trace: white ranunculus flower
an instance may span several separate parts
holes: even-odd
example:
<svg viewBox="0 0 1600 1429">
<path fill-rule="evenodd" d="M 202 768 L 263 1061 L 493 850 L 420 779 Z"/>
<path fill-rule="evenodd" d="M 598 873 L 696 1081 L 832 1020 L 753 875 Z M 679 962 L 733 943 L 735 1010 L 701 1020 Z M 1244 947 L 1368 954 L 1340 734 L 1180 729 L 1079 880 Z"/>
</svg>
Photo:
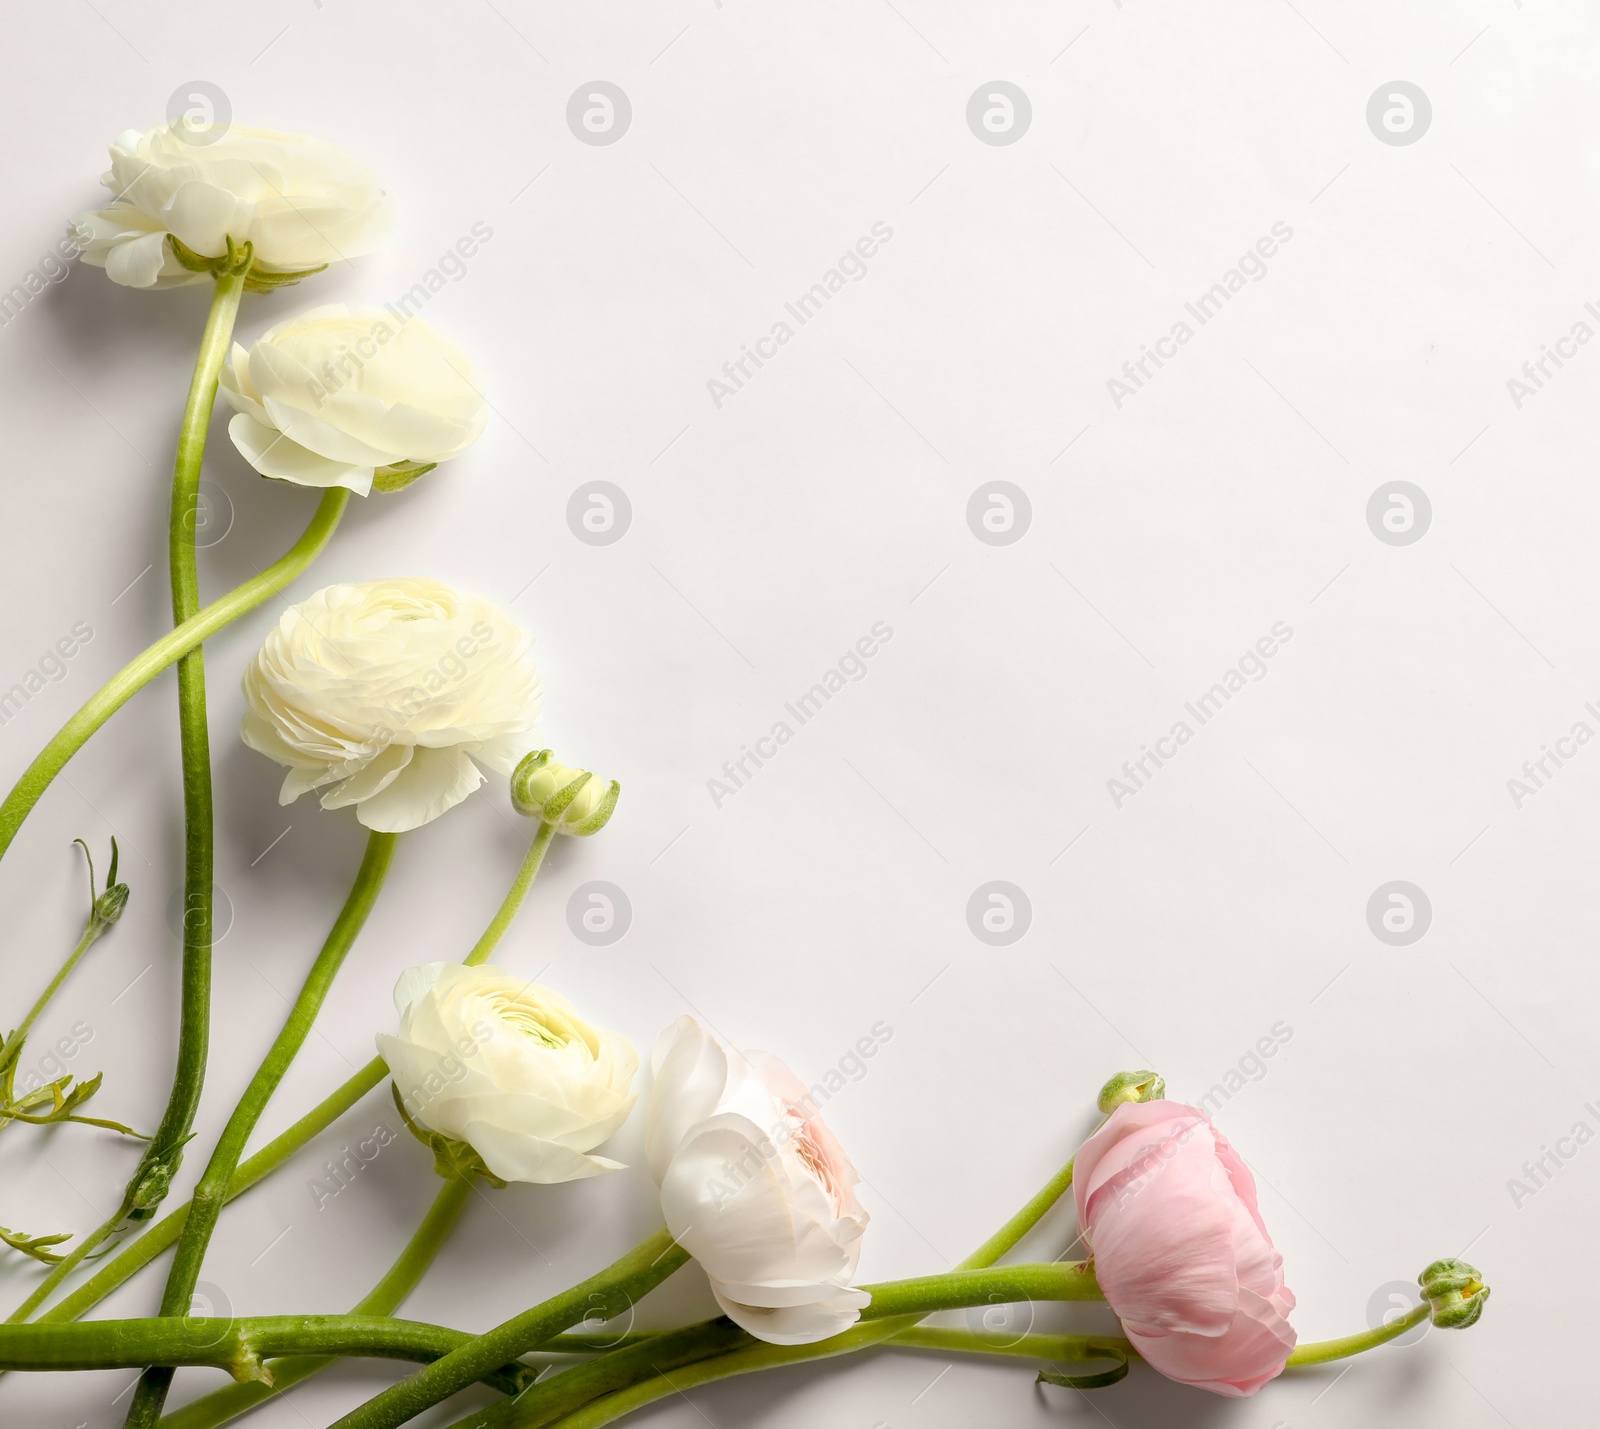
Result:
<svg viewBox="0 0 1600 1429">
<path fill-rule="evenodd" d="M 691 1017 L 682 1017 L 662 1034 L 651 1057 L 654 1076 L 647 1129 L 647 1159 L 658 1184 L 667 1227 L 704 1268 L 722 1312 L 755 1337 L 776 1344 L 803 1344 L 829 1338 L 852 1325 L 871 1297 L 850 1287 L 868 1215 L 855 1195 L 856 1169 L 821 1118 L 808 1091 L 781 1062 L 765 1053 L 729 1049 Z"/>
<path fill-rule="evenodd" d="M 363 496 L 372 491 L 375 473 L 379 490 L 393 489 L 478 441 L 490 410 L 466 356 L 419 317 L 403 318 L 390 310 L 334 305 L 318 307 L 273 326 L 248 351 L 236 343 L 220 377 L 220 390 L 237 412 L 228 428 L 235 446 L 260 474 L 313 487 L 344 486 Z"/>
<path fill-rule="evenodd" d="M 359 822 L 372 829 L 395 833 L 421 826 L 467 797 L 483 780 L 478 765 L 509 775 L 533 744 L 532 730 L 541 706 L 539 673 L 529 651 L 533 640 L 495 605 L 428 579 L 391 579 L 360 584 L 330 586 L 287 610 L 245 672 L 242 684 L 248 708 L 240 730 L 245 743 L 289 768 L 279 797 L 284 804 L 317 789 L 324 809 L 355 805 Z"/>
<path fill-rule="evenodd" d="M 386 196 L 366 166 L 324 140 L 231 124 L 202 144 L 170 124 L 144 132 L 127 130 L 110 146 L 111 168 L 101 181 L 115 196 L 107 206 L 78 215 L 70 229 L 85 261 L 104 268 L 113 281 L 139 289 L 208 281 L 208 274 L 185 268 L 168 242 L 168 234 L 199 258 L 225 257 L 228 239 L 253 245 L 254 270 L 262 275 L 298 273 L 375 251 L 388 236 L 390 221 Z"/>
<path fill-rule="evenodd" d="M 401 976 L 394 992 L 401 1025 L 397 1036 L 378 1035 L 377 1044 L 408 1116 L 419 1126 L 470 1146 L 494 1176 L 506 1181 L 559 1183 L 622 1168 L 619 1162 L 587 1154 L 623 1124 L 636 1100 L 631 1086 L 639 1061 L 628 1039 L 588 1024 L 560 994 L 494 968 L 437 962 L 410 969 Z"/>
</svg>

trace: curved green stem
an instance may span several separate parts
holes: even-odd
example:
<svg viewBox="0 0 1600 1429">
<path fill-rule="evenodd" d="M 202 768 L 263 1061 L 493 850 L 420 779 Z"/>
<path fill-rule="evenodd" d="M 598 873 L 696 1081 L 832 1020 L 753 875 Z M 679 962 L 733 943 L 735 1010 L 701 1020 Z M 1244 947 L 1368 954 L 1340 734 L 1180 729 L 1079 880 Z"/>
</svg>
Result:
<svg viewBox="0 0 1600 1429">
<path fill-rule="evenodd" d="M 25 1322 L 33 1312 L 73 1270 L 121 1227 L 122 1214 L 120 1206 L 117 1215 L 102 1223 L 81 1240 L 75 1248 L 55 1264 L 25 1300 L 14 1310 L 4 1323 L 11 1324 Z"/>
<path fill-rule="evenodd" d="M 1345 1337 L 1299 1345 L 1288 1357 L 1287 1368 L 1296 1368 L 1321 1364 L 1353 1356 L 1393 1340 L 1429 1317 L 1432 1308 L 1424 1302 L 1401 1316 L 1378 1328 Z"/>
<path fill-rule="evenodd" d="M 32 762 L 0 806 L 0 857 L 5 853 L 24 820 L 56 776 L 97 730 L 133 695 L 187 653 L 243 615 L 284 589 L 312 563 L 334 532 L 351 496 L 345 488 L 330 488 L 323 495 L 314 516 L 299 540 L 275 563 L 203 609 L 157 641 L 119 671 L 68 720 Z"/>
<path fill-rule="evenodd" d="M 476 966 L 488 960 L 520 909 L 536 877 L 556 830 L 555 824 L 541 823 L 532 841 L 516 876 L 501 905 L 480 938 L 463 960 L 464 964 Z"/>
<path fill-rule="evenodd" d="M 185 816 L 185 904 L 178 1059 L 166 1110 L 114 1214 L 59 1263 L 11 1317 L 12 1322 L 24 1319 L 88 1254 L 130 1219 L 146 1219 L 162 1201 L 178 1168 L 199 1101 L 209 1043 L 213 825 L 209 747 L 202 650 L 195 645 L 178 662 L 179 711 Z M 199 613 L 194 521 L 205 440 L 219 375 L 243 290 L 243 272 L 218 277 L 180 428 L 169 517 L 169 552 L 175 627 Z M 30 786 L 31 767 L 0 811 L 11 823 L 0 824 L 0 855 L 4 852 L 32 801 L 13 814 L 12 802 Z"/>
<path fill-rule="evenodd" d="M 352 888 L 279 1033 L 229 1119 L 191 1198 L 189 1214 L 179 1239 L 158 1313 L 164 1316 L 181 1315 L 189 1310 L 204 1256 L 248 1138 L 311 1029 L 337 973 L 375 904 L 391 864 L 398 834 L 372 831 Z M 171 1367 L 154 1366 L 147 1370 L 135 1395 L 126 1421 L 130 1429 L 146 1429 L 158 1419 L 173 1377 Z"/>
<path fill-rule="evenodd" d="M 864 1325 L 823 1341 L 805 1345 L 775 1345 L 743 1340 L 741 1348 L 717 1348 L 727 1336 L 719 1327 L 728 1323 L 714 1321 L 701 1328 L 699 1340 L 692 1340 L 687 1332 L 661 1338 L 675 1340 L 665 1363 L 661 1354 L 639 1356 L 635 1350 L 601 1358 L 535 1386 L 518 1400 L 495 1408 L 525 1411 L 491 1419 L 488 1414 L 461 1422 L 452 1429 L 465 1429 L 466 1425 L 525 1426 L 559 1424 L 560 1429 L 595 1429 L 665 1396 L 717 1380 L 783 1366 L 839 1356 L 880 1344 L 883 1338 L 878 1325 Z M 587 1375 L 599 1389 L 598 1395 L 554 1419 L 546 1412 L 557 1405 L 538 1398 L 547 1385 L 558 1392 L 564 1381 Z M 594 1372 L 628 1368 L 633 1373 L 615 1390 L 605 1385 L 611 1374 Z M 625 1355 L 639 1359 L 637 1364 L 608 1366 L 606 1360 L 622 1360 Z M 678 1364 L 668 1376 L 656 1368 L 670 1368 Z M 563 1397 L 571 1397 L 577 1386 L 573 1384 Z"/>
<path fill-rule="evenodd" d="M 392 1314 L 432 1259 L 464 1205 L 468 1183 L 457 1179 L 449 1181 L 396 1265 L 379 1285 L 356 1306 L 356 1312 Z M 169 1429 L 212 1429 L 336 1362 L 332 1357 L 302 1357 L 273 1365 L 274 1386 L 236 1385 L 219 1390 L 159 1421 Z M 479 964 L 491 955 L 521 907 L 536 876 L 555 831 L 555 826 L 541 823 L 508 893 L 485 931 L 464 961 Z M 146 1373 L 166 1376 L 170 1382 L 170 1372 L 158 1369 Z M 180 1239 L 178 1257 L 183 1256 L 183 1243 Z M 205 1182 L 195 1193 L 198 1202 Z M 214 1221 L 221 1205 L 211 1214 Z"/>
<path fill-rule="evenodd" d="M 231 1202 L 284 1163 L 384 1081 L 388 1074 L 382 1059 L 374 1058 L 318 1105 L 240 1165 L 230 1185 L 227 1200 Z M 81 1317 L 177 1241 L 190 1212 L 190 1203 L 185 1202 L 120 1251 L 84 1283 L 39 1317 L 39 1324 L 66 1324 Z M 32 1302 L 11 1318 L 13 1323 L 24 1318 L 44 1298 L 36 1294 Z"/>
<path fill-rule="evenodd" d="M 183 939 L 178 1054 L 171 1092 L 162 1120 L 124 1196 L 120 1214 L 127 1219 L 148 1219 L 163 1201 L 180 1166 L 202 1095 L 209 1050 L 212 947 L 213 943 L 214 813 L 203 645 L 188 652 L 178 660 L 177 677 L 185 835 Z M 200 605 L 195 535 L 203 454 L 219 376 L 244 288 L 245 272 L 219 273 L 194 370 L 179 436 L 169 523 L 169 558 L 174 627 L 198 614 Z M 150 1424 L 166 1391 L 146 1378 L 136 1390 L 126 1422 L 130 1429 Z"/>
<path fill-rule="evenodd" d="M 738 1355 L 760 1351 L 761 1345 L 724 1321 L 714 1321 L 628 1346 L 591 1363 L 579 1365 L 540 1383 L 517 1400 L 497 1405 L 461 1421 L 451 1429 L 507 1429 L 549 1424 L 605 1397 L 641 1390 L 652 1381 L 664 1386 L 658 1370 L 713 1360 L 729 1364 L 728 1374 L 748 1373 Z M 987 1269 L 1017 1244 L 1061 1198 L 1071 1186 L 1076 1158 L 1068 1160 L 1000 1229 L 960 1263 L 955 1274 Z M 870 1306 L 865 1323 L 819 1345 L 769 1348 L 797 1351 L 797 1358 L 818 1358 L 867 1348 L 890 1340 L 914 1327 L 921 1315 L 896 1315 L 876 1323 Z M 880 1314 L 891 1299 L 874 1297 Z M 754 1369 L 767 1367 L 764 1362 L 750 1365 Z"/>
<path fill-rule="evenodd" d="M 41 994 L 18 1027 L 6 1041 L 13 1045 L 20 1043 L 28 1036 L 39 1017 L 89 949 L 112 925 L 100 919 L 92 911 L 90 917 L 78 942 L 46 988 Z"/>
<path fill-rule="evenodd" d="M 360 1315 L 392 1315 L 421 1279 L 458 1221 L 470 1197 L 473 1183 L 463 1176 L 447 1179 L 415 1234 L 389 1270 L 351 1312 Z M 260 1403 L 283 1392 L 338 1361 L 327 1356 L 299 1356 L 272 1361 L 267 1367 L 272 1374 L 272 1384 L 250 1383 L 230 1385 L 210 1393 L 161 1419 L 161 1429 L 215 1429 Z"/>
<path fill-rule="evenodd" d="M 1020 1241 L 1066 1193 L 1072 1185 L 1076 1157 L 1068 1160 L 1022 1208 L 976 1250 L 960 1263 L 961 1270 L 993 1266 Z"/>
<path fill-rule="evenodd" d="M 587 1319 L 608 1320 L 626 1311 L 690 1259 L 668 1231 L 662 1228 L 598 1274 L 524 1312 L 454 1350 L 398 1384 L 389 1387 L 337 1421 L 330 1429 L 393 1429 L 480 1378 L 488 1370 L 515 1359 Z"/>
<path fill-rule="evenodd" d="M 506 1401 L 458 1423 L 453 1429 L 518 1429 L 554 1424 L 559 1429 L 598 1429 L 659 1398 L 719 1379 L 846 1353 L 878 1344 L 870 1326 L 860 1326 L 841 1336 L 810 1346 L 747 1345 L 729 1352 L 726 1346 L 729 1337 L 713 1322 L 597 1359 L 532 1387 L 517 1400 Z M 912 1328 L 899 1332 L 889 1343 L 909 1347 L 992 1354 L 1062 1362 L 1081 1362 L 1118 1354 L 1137 1357 L 1128 1341 L 1110 1336 L 1027 1335 L 1015 1340 L 957 1329 Z M 1348 1357 L 1392 1341 L 1429 1316 L 1426 1303 L 1380 1328 L 1359 1334 L 1299 1346 L 1287 1359 L 1290 1370 Z M 669 1380 L 661 1371 L 673 1370 Z"/>
<path fill-rule="evenodd" d="M 213 936 L 213 803 L 203 646 L 179 658 L 177 676 L 185 831 L 185 868 L 180 1022 L 177 1064 L 168 1104 L 142 1164 L 126 1192 L 123 1210 L 131 1219 L 147 1219 L 164 1198 L 179 1167 L 201 1096 L 209 1047 L 211 959 Z M 244 288 L 243 271 L 218 276 L 190 387 L 179 436 L 169 523 L 169 557 L 174 627 L 195 616 L 200 607 L 195 537 L 202 459 L 219 376 Z"/>
<path fill-rule="evenodd" d="M 264 1178 L 328 1127 L 389 1076 L 382 1059 L 374 1058 L 319 1104 L 238 1167 L 227 1194 L 228 1202 Z M 185 1203 L 123 1249 L 79 1287 L 40 1317 L 40 1323 L 66 1323 L 77 1319 L 127 1281 L 178 1239 L 191 1208 Z M 465 961 L 478 964 L 488 958 L 524 901 L 551 841 L 554 826 L 541 825 L 505 898 Z M 12 1317 L 12 1322 L 24 1321 L 84 1257 L 82 1248 L 53 1269 L 47 1279 Z M 112 1232 L 105 1230 L 96 1246 Z"/>
<path fill-rule="evenodd" d="M 949 1309 L 992 1304 L 1101 1298 L 1098 1284 L 1087 1261 L 992 1268 L 959 1269 L 945 1274 L 863 1286 L 873 1300 L 862 1312 L 862 1324 L 838 1336 L 806 1345 L 778 1346 L 761 1343 L 725 1319 L 717 1319 L 645 1340 L 599 1357 L 535 1385 L 514 1401 L 503 1402 L 457 1422 L 451 1429 L 520 1429 L 553 1423 L 601 1398 L 654 1388 L 639 1404 L 685 1383 L 678 1369 L 695 1366 L 691 1373 L 712 1379 L 847 1353 L 877 1345 L 910 1328 L 906 1320 Z"/>
</svg>

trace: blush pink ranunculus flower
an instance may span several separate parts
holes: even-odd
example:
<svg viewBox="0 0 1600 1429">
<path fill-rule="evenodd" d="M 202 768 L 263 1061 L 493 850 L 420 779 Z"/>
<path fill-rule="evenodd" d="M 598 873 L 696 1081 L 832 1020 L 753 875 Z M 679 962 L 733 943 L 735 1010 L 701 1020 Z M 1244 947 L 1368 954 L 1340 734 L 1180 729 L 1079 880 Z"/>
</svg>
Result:
<svg viewBox="0 0 1600 1429">
<path fill-rule="evenodd" d="M 663 1031 L 652 1056 L 654 1079 L 646 1136 L 647 1161 L 660 1189 L 664 1219 L 677 1240 L 700 1264 L 724 1313 L 753 1337 L 775 1344 L 805 1344 L 836 1336 L 856 1322 L 871 1296 L 851 1286 L 869 1216 L 856 1197 L 857 1172 L 820 1115 L 808 1089 L 774 1056 L 729 1047 L 687 1015 Z"/>
<path fill-rule="evenodd" d="M 1122 1104 L 1077 1153 L 1073 1190 L 1081 1227 L 1092 1252 L 1100 1286 L 1138 1353 L 1166 1377 L 1229 1397 L 1248 1397 L 1281 1372 L 1297 1338 L 1286 1317 L 1296 1302 L 1284 1283 L 1281 1260 L 1261 1219 L 1253 1176 L 1229 1143 L 1201 1111 L 1174 1101 Z"/>
</svg>

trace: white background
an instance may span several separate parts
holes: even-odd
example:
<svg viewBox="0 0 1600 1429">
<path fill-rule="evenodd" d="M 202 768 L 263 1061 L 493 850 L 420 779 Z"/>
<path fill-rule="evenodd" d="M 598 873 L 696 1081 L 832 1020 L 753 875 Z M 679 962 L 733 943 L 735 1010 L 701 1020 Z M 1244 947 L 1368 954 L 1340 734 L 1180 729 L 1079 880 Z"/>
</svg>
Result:
<svg viewBox="0 0 1600 1429">
<path fill-rule="evenodd" d="M 957 3 L 363 4 L 66 2 L 11 13 L 0 287 L 21 279 L 98 190 L 110 139 L 163 121 L 170 94 L 195 79 L 222 87 L 237 121 L 321 134 L 368 160 L 398 199 L 397 235 L 382 255 L 243 306 L 242 337 L 307 304 L 398 297 L 480 220 L 494 237 L 424 313 L 475 355 L 498 415 L 478 447 L 402 495 L 358 501 L 297 596 L 331 581 L 426 573 L 496 598 L 538 634 L 551 746 L 625 784 L 615 822 L 595 841 L 559 847 L 501 956 L 641 1043 L 686 1010 L 818 1079 L 879 1021 L 894 1035 L 826 1112 L 860 1169 L 872 1215 L 862 1278 L 931 1272 L 960 1259 L 1072 1152 L 1109 1072 L 1154 1065 L 1178 1098 L 1200 1099 L 1278 1022 L 1293 1034 L 1217 1115 L 1254 1167 L 1307 1340 L 1360 1330 L 1381 1287 L 1468 1247 L 1495 1290 L 1482 1323 L 1224 1402 L 1135 1373 L 1092 1398 L 1032 1388 L 1030 1369 L 898 1353 L 709 1388 L 650 1411 L 661 1426 L 1344 1425 L 1574 1424 L 1591 1401 L 1571 1360 L 1591 1352 L 1598 1149 L 1582 1148 L 1530 1196 L 1507 1184 L 1600 1101 L 1592 1040 L 1599 749 L 1589 744 L 1518 808 L 1506 782 L 1600 699 L 1594 421 L 1600 347 L 1586 347 L 1518 408 L 1506 384 L 1596 300 L 1597 28 L 1578 3 Z M 0 331 L 7 446 L 0 685 L 19 680 L 79 620 L 95 637 L 0 733 L 6 783 L 82 700 L 167 624 L 164 541 L 170 459 L 207 293 L 133 293 L 80 266 Z M 70 840 L 121 838 L 132 903 L 39 1028 L 37 1055 L 78 1021 L 93 1031 L 69 1069 L 107 1074 L 94 1109 L 148 1128 L 164 1103 L 173 1047 L 178 951 L 164 910 L 181 877 L 172 678 L 139 696 L 52 787 L 0 870 L 7 1004 L 18 1019 L 81 926 L 84 875 Z M 219 872 L 234 918 L 217 951 L 213 1064 L 185 1188 L 285 1010 L 361 858 L 352 816 L 275 803 L 280 771 L 236 741 L 238 674 L 282 604 L 274 601 L 209 644 Z M 422 1148 L 399 1142 L 319 1211 L 309 1181 L 393 1111 L 379 1092 L 224 1216 L 204 1276 L 236 1314 L 346 1309 L 388 1265 L 435 1189 Z M 276 1133 L 370 1055 L 402 966 L 465 953 L 499 899 L 529 837 L 496 784 L 401 845 L 390 885 L 258 1135 Z M 407 1311 L 480 1329 L 607 1262 L 653 1224 L 642 1174 L 483 1195 Z M 0 1224 L 83 1232 L 110 1209 L 138 1152 L 105 1132 L 9 1128 L 0 1140 Z M 216 422 L 206 470 L 233 522 L 201 561 L 205 591 L 220 594 L 287 547 L 316 498 L 254 476 Z M 719 809 L 706 783 L 879 620 L 894 636 L 825 711 Z M 1222 712 L 1119 809 L 1106 783 L 1280 620 L 1294 635 Z M 879 221 L 893 240 L 720 410 L 706 383 Z M 1106 383 L 1280 221 L 1293 239 L 1120 409 Z M 125 1372 L 0 1382 L 0 1421 L 44 1429 L 120 1424 Z M 396 1375 L 370 1363 L 325 1376 L 252 1422 L 323 1425 Z M 631 97 L 632 128 L 612 147 L 580 144 L 565 122 L 568 96 L 599 77 Z M 591 949 L 568 930 L 568 897 L 597 877 L 625 889 L 634 919 L 620 943 Z M 1002 78 L 1030 96 L 1032 127 L 1009 146 L 979 143 L 964 118 L 971 93 Z M 627 491 L 633 523 L 615 545 L 587 546 L 568 529 L 568 497 L 597 478 Z M 1425 889 L 1433 922 L 1419 942 L 1390 947 L 1368 929 L 1367 899 L 1392 879 Z M 1023 888 L 1033 911 L 1021 941 L 990 947 L 968 929 L 968 896 L 991 879 Z M 1428 94 L 1433 122 L 1414 145 L 1380 143 L 1365 119 L 1370 95 L 1399 78 Z M 1368 497 L 1398 479 L 1428 493 L 1432 525 L 1414 545 L 1386 545 L 1367 525 Z M 1032 524 L 1013 545 L 985 545 L 967 526 L 968 498 L 998 479 L 1027 492 Z M 706 1310 L 693 1270 L 645 1306 L 658 1323 Z M 152 1312 L 161 1275 L 147 1272 L 96 1313 Z M 7 1254 L 0 1287 L 18 1301 L 39 1271 Z M 1047 1257 L 1072 1238 L 1066 1216 L 1036 1239 Z M 189 1372 L 180 1399 L 219 1382 Z"/>
</svg>

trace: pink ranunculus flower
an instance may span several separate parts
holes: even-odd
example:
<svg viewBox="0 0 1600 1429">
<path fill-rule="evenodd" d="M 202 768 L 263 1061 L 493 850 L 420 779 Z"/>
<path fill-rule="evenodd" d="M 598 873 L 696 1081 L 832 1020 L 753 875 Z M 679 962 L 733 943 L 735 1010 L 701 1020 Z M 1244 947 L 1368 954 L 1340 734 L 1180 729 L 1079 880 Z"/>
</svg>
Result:
<svg viewBox="0 0 1600 1429">
<path fill-rule="evenodd" d="M 823 1121 L 808 1090 L 780 1061 L 766 1053 L 731 1049 L 687 1015 L 662 1032 L 652 1059 L 654 1078 L 646 1136 L 646 1156 L 660 1190 L 664 1219 L 677 1240 L 703 1266 L 722 1312 L 753 1336 L 773 1344 L 806 1344 L 839 1334 L 856 1322 L 871 1296 L 851 1286 L 869 1217 L 853 1190 L 859 1178 L 847 1155 Z"/>
<path fill-rule="evenodd" d="M 1166 1377 L 1229 1397 L 1248 1397 L 1281 1372 L 1297 1338 L 1286 1317 L 1296 1302 L 1284 1283 L 1282 1262 L 1261 1219 L 1253 1177 L 1237 1153 L 1201 1110 L 1173 1101 L 1122 1104 L 1077 1153 L 1074 1192 L 1081 1228 L 1091 1249 L 1101 1288 L 1139 1354 Z"/>
</svg>

